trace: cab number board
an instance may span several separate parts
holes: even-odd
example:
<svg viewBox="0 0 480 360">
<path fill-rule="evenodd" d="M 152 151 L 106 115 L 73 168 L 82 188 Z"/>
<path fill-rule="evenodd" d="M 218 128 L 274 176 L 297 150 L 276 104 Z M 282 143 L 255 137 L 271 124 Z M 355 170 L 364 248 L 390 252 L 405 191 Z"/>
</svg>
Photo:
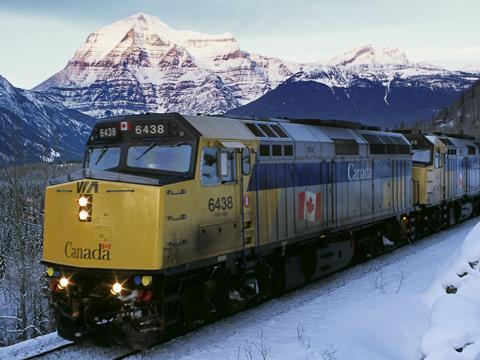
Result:
<svg viewBox="0 0 480 360">
<path fill-rule="evenodd" d="M 103 139 L 107 139 L 116 138 L 118 135 L 118 129 L 114 126 L 110 127 L 107 127 L 98 129 L 98 134 L 99 138 Z"/>
<path fill-rule="evenodd" d="M 145 124 L 135 125 L 133 129 L 133 132 L 135 136 L 142 137 L 163 137 L 168 135 L 168 129 L 167 124 L 160 124 L 156 123 L 158 124 Z"/>
</svg>

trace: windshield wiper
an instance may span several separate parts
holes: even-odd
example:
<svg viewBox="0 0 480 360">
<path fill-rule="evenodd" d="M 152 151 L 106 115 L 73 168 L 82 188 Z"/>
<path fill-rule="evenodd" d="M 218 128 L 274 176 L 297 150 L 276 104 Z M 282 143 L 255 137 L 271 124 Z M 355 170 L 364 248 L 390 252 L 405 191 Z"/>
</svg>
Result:
<svg viewBox="0 0 480 360">
<path fill-rule="evenodd" d="M 109 148 L 108 147 L 104 147 L 104 149 L 103 147 L 99 156 L 94 165 L 97 165 L 106 153 L 107 152 Z"/>
<path fill-rule="evenodd" d="M 137 161 L 149 152 L 157 145 L 156 143 L 152 143 L 147 149 L 136 158 L 136 162 Z"/>
</svg>

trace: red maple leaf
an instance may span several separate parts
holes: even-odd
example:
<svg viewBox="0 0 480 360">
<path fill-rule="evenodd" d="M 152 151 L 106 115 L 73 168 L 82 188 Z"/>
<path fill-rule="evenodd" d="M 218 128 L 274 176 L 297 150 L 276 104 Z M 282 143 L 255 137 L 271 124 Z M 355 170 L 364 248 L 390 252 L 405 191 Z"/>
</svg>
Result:
<svg viewBox="0 0 480 360">
<path fill-rule="evenodd" d="M 307 213 L 311 213 L 314 209 L 314 205 L 312 197 L 309 197 L 307 203 L 306 202 Z"/>
</svg>

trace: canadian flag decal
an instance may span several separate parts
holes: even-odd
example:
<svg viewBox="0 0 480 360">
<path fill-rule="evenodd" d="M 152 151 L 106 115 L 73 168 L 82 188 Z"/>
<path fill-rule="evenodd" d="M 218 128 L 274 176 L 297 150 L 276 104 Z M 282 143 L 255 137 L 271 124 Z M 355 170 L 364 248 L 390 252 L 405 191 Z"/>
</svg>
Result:
<svg viewBox="0 0 480 360">
<path fill-rule="evenodd" d="M 298 211 L 299 219 L 302 220 L 312 221 L 313 222 L 321 219 L 321 194 L 318 192 L 314 192 L 307 191 L 298 193 Z"/>
</svg>

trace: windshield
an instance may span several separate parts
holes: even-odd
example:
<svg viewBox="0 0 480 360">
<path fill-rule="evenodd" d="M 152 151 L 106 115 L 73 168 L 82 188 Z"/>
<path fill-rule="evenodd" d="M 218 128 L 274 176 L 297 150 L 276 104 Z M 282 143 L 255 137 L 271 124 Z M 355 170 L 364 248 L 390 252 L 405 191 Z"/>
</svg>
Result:
<svg viewBox="0 0 480 360">
<path fill-rule="evenodd" d="M 155 143 L 151 143 L 153 144 L 141 146 L 132 146 L 128 149 L 127 164 L 130 167 L 176 172 L 187 172 L 190 168 L 192 150 L 191 146 L 187 144 L 171 145 L 158 145 Z"/>
<path fill-rule="evenodd" d="M 118 167 L 120 158 L 120 147 L 103 147 L 101 148 L 93 148 L 89 149 L 87 165 L 87 168 L 95 169 L 100 170 L 104 170 L 113 168 Z"/>
<path fill-rule="evenodd" d="M 413 150 L 413 154 L 412 158 L 413 162 L 417 162 L 429 164 L 431 161 L 431 151 L 429 150 Z"/>
</svg>

